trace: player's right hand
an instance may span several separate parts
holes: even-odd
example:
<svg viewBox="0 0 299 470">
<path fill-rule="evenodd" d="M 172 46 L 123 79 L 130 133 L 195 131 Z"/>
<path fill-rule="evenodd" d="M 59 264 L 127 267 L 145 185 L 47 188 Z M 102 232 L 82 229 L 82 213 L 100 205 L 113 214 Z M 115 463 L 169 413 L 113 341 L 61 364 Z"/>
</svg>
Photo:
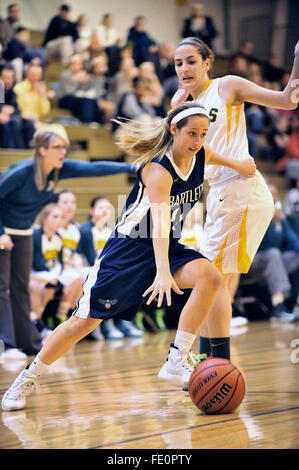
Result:
<svg viewBox="0 0 299 470">
<path fill-rule="evenodd" d="M 185 102 L 188 97 L 190 93 L 180 84 L 177 91 L 176 92 L 172 98 L 171 103 L 171 108 L 175 108 L 184 102 Z"/>
<path fill-rule="evenodd" d="M 5 235 L 0 236 L 0 249 L 3 250 L 8 250 L 10 251 L 13 247 L 14 245 L 9 235 L 3 234 Z"/>
</svg>

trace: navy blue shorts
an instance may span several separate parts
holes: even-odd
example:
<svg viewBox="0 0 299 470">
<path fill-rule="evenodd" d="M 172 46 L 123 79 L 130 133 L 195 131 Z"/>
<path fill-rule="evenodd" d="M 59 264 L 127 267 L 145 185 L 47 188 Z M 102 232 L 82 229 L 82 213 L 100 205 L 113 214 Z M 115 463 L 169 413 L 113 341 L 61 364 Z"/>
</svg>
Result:
<svg viewBox="0 0 299 470">
<path fill-rule="evenodd" d="M 134 317 L 143 300 L 142 294 L 152 285 L 156 274 L 156 270 L 153 246 L 151 240 L 145 241 L 128 237 L 120 238 L 115 237 L 108 240 L 99 258 L 94 265 L 83 286 L 83 295 L 79 300 L 74 315 L 81 318 L 91 317 L 101 319 L 108 319 L 114 317 L 130 320 Z M 170 271 L 173 276 L 179 267 L 193 260 L 205 257 L 196 250 L 190 249 L 176 241 L 170 243 L 169 252 Z"/>
</svg>

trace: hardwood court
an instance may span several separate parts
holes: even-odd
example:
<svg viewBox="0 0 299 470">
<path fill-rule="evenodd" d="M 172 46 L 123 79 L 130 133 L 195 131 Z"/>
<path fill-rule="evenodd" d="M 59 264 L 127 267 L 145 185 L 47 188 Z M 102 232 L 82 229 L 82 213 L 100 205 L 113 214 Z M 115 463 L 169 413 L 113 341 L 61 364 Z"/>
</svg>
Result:
<svg viewBox="0 0 299 470">
<path fill-rule="evenodd" d="M 56 362 L 41 380 L 41 393 L 27 399 L 27 409 L 16 412 L 2 412 L 0 422 L 0 449 L 34 448 L 45 449 L 254 449 L 284 449 L 299 448 L 299 325 L 276 325 L 263 322 L 249 323 L 246 333 L 232 337 L 232 361 L 241 368 L 246 378 L 247 390 L 242 410 L 237 414 L 201 416 L 189 398 L 180 391 L 159 380 L 157 373 L 167 354 L 169 343 L 173 338 L 175 332 L 169 331 L 146 335 L 141 339 L 128 339 L 111 342 L 100 340 L 96 342 L 82 341 L 63 358 Z M 4 392 L 24 365 L 7 361 L 0 365 L 0 394 Z"/>
</svg>

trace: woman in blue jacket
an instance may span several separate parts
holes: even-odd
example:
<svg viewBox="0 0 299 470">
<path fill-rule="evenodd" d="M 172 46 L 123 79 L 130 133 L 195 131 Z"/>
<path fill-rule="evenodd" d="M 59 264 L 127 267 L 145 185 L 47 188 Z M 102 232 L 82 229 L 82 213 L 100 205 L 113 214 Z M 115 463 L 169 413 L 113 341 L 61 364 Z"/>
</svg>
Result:
<svg viewBox="0 0 299 470">
<path fill-rule="evenodd" d="M 34 158 L 20 162 L 12 166 L 0 176 L 0 337 L 4 342 L 6 349 L 19 348 L 26 354 L 35 354 L 41 349 L 41 339 L 39 334 L 29 318 L 30 309 L 29 284 L 29 277 L 32 265 L 32 225 L 40 210 L 51 200 L 53 192 L 59 180 L 78 177 L 90 177 L 111 175 L 119 173 L 134 173 L 135 171 L 130 164 L 103 161 L 91 163 L 66 159 L 68 140 L 66 133 L 56 130 L 40 131 L 35 135 L 35 153 Z"/>
</svg>

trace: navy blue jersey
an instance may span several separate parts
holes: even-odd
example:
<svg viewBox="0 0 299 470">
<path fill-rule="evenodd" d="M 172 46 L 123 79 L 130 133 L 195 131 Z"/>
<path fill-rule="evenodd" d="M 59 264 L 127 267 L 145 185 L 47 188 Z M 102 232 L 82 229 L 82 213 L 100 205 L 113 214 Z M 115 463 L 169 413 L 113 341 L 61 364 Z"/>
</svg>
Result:
<svg viewBox="0 0 299 470">
<path fill-rule="evenodd" d="M 168 150 L 162 159 L 153 159 L 152 161 L 161 165 L 169 172 L 173 180 L 170 196 L 171 221 L 170 236 L 170 241 L 175 239 L 178 241 L 181 237 L 181 232 L 183 224 L 188 213 L 197 201 L 201 198 L 202 193 L 205 158 L 205 152 L 203 147 L 193 158 L 190 169 L 187 175 L 184 175 L 173 161 L 172 152 Z M 147 189 L 142 181 L 141 173 L 142 167 L 137 171 L 137 177 L 136 182 L 117 221 L 114 236 L 119 237 L 127 236 L 145 241 L 151 240 L 152 236 L 152 229 L 153 225 L 150 210 L 150 206 Z"/>
</svg>

